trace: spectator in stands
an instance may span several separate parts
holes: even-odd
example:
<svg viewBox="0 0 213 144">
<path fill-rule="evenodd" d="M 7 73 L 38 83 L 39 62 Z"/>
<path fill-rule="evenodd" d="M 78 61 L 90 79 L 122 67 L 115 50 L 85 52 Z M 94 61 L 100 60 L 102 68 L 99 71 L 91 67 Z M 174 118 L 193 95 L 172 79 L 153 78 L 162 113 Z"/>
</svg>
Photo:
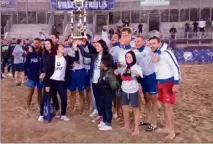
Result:
<svg viewBox="0 0 213 144">
<path fill-rule="evenodd" d="M 177 32 L 177 28 L 176 30 L 175 25 L 173 25 L 169 32 L 170 32 L 171 35 L 171 39 L 175 39 L 175 33 Z"/>
<path fill-rule="evenodd" d="M 113 24 L 113 13 L 111 12 L 109 12 L 109 24 Z"/>
<path fill-rule="evenodd" d="M 187 38 L 187 34 L 190 30 L 190 25 L 188 21 L 186 21 L 185 26 L 185 38 Z"/>
<path fill-rule="evenodd" d="M 119 20 L 117 24 L 116 25 L 118 29 L 122 28 L 123 26 L 122 20 Z"/>
<path fill-rule="evenodd" d="M 206 23 L 202 18 L 198 23 L 198 26 L 200 30 L 200 32 L 204 32 L 205 31 Z"/>
<path fill-rule="evenodd" d="M 206 29 L 209 33 L 211 31 L 212 27 L 212 23 L 210 17 L 206 23 Z"/>
<path fill-rule="evenodd" d="M 141 22 L 138 26 L 138 31 L 140 36 L 142 34 L 143 26 L 143 24 Z"/>
<path fill-rule="evenodd" d="M 128 19 L 126 18 L 124 21 L 124 25 L 122 26 L 126 27 L 129 27 L 130 25 L 130 23 Z"/>
<path fill-rule="evenodd" d="M 193 32 L 198 32 L 198 23 L 199 22 L 195 21 L 193 23 Z"/>
</svg>

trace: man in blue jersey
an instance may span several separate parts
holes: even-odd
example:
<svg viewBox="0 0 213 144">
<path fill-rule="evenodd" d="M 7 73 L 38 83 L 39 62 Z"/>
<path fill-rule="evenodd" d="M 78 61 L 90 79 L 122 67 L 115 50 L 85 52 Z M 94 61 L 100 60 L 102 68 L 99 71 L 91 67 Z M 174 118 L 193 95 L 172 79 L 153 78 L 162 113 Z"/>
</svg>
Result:
<svg viewBox="0 0 213 144">
<path fill-rule="evenodd" d="M 150 47 L 146 46 L 144 38 L 141 36 L 136 36 L 135 39 L 135 44 L 138 51 L 137 54 L 137 62 L 141 67 L 143 71 L 144 77 L 141 83 L 143 91 L 146 104 L 145 103 L 146 111 L 146 118 L 145 122 L 141 122 L 141 126 L 142 125 L 148 126 L 146 128 L 147 131 L 152 131 L 156 129 L 157 127 L 156 123 L 157 119 L 157 111 L 158 107 L 157 98 L 157 84 L 155 70 L 154 64 L 152 61 L 152 57 L 153 53 Z"/>
</svg>

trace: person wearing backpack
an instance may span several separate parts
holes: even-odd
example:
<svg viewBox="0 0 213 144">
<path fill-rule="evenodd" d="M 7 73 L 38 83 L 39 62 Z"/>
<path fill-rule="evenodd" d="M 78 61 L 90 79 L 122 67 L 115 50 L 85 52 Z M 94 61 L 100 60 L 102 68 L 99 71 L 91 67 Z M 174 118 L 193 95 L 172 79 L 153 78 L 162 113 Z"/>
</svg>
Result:
<svg viewBox="0 0 213 144">
<path fill-rule="evenodd" d="M 113 60 L 111 55 L 106 55 L 102 57 L 101 62 L 101 72 L 100 77 L 98 81 L 99 89 L 100 93 L 100 110 L 101 114 L 103 117 L 103 119 L 98 126 L 100 131 L 105 131 L 112 130 L 111 122 L 112 120 L 112 104 L 113 98 L 115 95 L 115 91 L 119 89 L 120 87 L 119 83 L 114 73 L 113 64 Z"/>
</svg>

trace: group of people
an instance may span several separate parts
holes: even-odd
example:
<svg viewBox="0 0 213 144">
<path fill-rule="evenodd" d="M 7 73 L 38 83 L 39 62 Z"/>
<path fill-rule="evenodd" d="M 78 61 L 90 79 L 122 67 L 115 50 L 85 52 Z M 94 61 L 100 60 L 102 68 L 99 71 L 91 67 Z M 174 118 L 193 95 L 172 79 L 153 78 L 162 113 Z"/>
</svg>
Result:
<svg viewBox="0 0 213 144">
<path fill-rule="evenodd" d="M 168 138 L 172 139 L 175 137 L 174 122 L 173 105 L 176 101 L 175 95 L 179 88 L 180 73 L 180 69 L 174 54 L 168 49 L 168 45 L 160 40 L 160 38 L 156 36 L 151 37 L 146 41 L 142 35 L 135 36 L 132 40 L 132 32 L 131 28 L 127 27 L 122 28 L 120 33 L 115 32 L 110 40 L 107 27 L 103 27 L 102 35 L 95 35 L 93 40 L 87 33 L 87 37 L 77 39 L 71 34 L 65 42 L 60 41 L 58 35 L 52 34 L 49 39 L 42 41 L 38 38 L 34 39 L 27 52 L 22 49 L 23 44 L 23 40 L 17 40 L 17 44 L 12 53 L 15 70 L 15 79 L 18 86 L 19 82 L 18 76 L 20 75 L 23 79 L 22 84 L 27 78 L 26 86 L 28 87 L 27 108 L 27 113 L 29 114 L 33 94 L 36 86 L 38 93 L 38 103 L 40 107 L 40 114 L 38 121 L 43 122 L 44 101 L 47 94 L 51 96 L 56 112 L 55 117 L 65 121 L 69 121 L 67 114 L 67 90 L 71 91 L 70 100 L 70 104 L 71 114 L 75 111 L 76 96 L 78 91 L 80 98 L 80 113 L 84 114 L 89 111 L 93 113 L 89 115 L 94 118 L 93 122 L 98 122 L 98 130 L 103 131 L 112 130 L 112 117 L 122 117 L 124 121 L 124 125 L 121 129 L 126 132 L 130 132 L 130 123 L 129 106 L 132 107 L 134 115 L 134 130 L 132 135 L 139 135 L 139 126 L 143 126 L 146 131 L 153 131 L 157 130 L 166 133 Z M 162 102 L 164 108 L 165 124 L 165 128 L 161 129 L 157 127 L 158 101 Z M 145 101 L 146 120 L 140 122 L 141 106 L 142 102 L 140 90 L 142 89 Z M 60 105 L 57 97 L 57 92 L 62 100 Z M 114 106 L 114 115 L 111 107 Z M 122 109 L 122 115 L 118 112 Z"/>
</svg>

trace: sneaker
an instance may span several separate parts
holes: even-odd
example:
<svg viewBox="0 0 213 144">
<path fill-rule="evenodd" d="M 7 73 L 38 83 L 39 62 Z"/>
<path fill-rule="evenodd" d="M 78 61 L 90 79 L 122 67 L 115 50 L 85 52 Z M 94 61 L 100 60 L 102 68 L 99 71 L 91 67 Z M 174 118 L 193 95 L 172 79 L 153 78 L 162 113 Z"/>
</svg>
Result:
<svg viewBox="0 0 213 144">
<path fill-rule="evenodd" d="M 104 125 L 106 126 L 104 126 L 98 129 L 101 131 L 107 131 L 112 130 L 112 127 L 110 126 Z"/>
<path fill-rule="evenodd" d="M 39 116 L 38 120 L 39 122 L 43 122 L 44 118 L 43 120 L 43 116 Z"/>
<path fill-rule="evenodd" d="M 68 121 L 71 119 L 67 118 L 67 116 L 61 116 L 61 120 Z"/>
<path fill-rule="evenodd" d="M 99 116 L 95 119 L 91 121 L 94 122 L 101 121 L 102 120 L 102 116 Z"/>
<path fill-rule="evenodd" d="M 91 112 L 90 117 L 97 117 L 98 116 L 98 112 L 95 108 L 92 113 Z"/>
<path fill-rule="evenodd" d="M 6 75 L 11 77 L 14 76 L 10 73 L 9 73 Z"/>
<path fill-rule="evenodd" d="M 98 123 L 98 127 L 100 128 L 104 126 L 105 126 L 105 124 L 102 120 L 99 125 Z"/>
<path fill-rule="evenodd" d="M 1 77 L 6 78 L 6 75 L 4 74 L 1 75 L 3 76 Z"/>
</svg>

